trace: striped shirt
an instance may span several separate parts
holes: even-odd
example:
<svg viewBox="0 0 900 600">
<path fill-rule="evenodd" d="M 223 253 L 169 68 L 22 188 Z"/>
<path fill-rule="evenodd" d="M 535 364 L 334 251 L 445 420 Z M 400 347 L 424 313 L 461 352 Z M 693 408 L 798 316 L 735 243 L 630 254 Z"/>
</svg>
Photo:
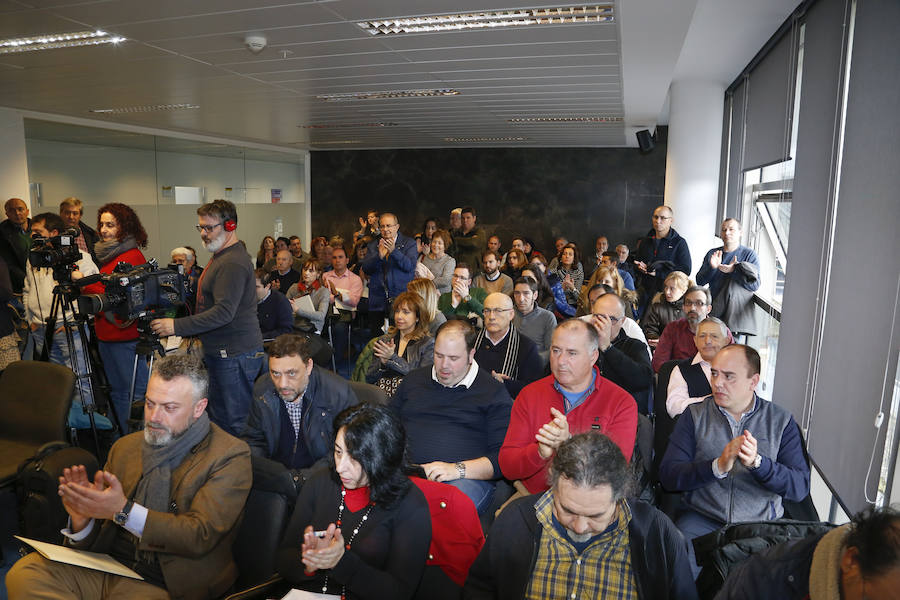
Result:
<svg viewBox="0 0 900 600">
<path fill-rule="evenodd" d="M 631 511 L 626 501 L 622 499 L 618 505 L 615 525 L 593 539 L 580 555 L 574 547 L 553 525 L 553 489 L 546 491 L 535 506 L 537 519 L 543 528 L 539 544 L 539 551 L 525 597 L 534 600 L 592 598 L 600 598 L 618 600 L 638 600 L 638 594 L 631 563 L 628 526 L 631 519 Z"/>
</svg>

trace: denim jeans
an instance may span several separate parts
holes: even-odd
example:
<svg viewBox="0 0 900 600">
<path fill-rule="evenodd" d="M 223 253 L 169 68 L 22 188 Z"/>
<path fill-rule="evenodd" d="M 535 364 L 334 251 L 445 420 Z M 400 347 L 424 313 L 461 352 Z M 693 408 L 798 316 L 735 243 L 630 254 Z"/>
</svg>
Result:
<svg viewBox="0 0 900 600">
<path fill-rule="evenodd" d="M 122 435 L 129 433 L 128 421 L 131 411 L 131 406 L 129 400 L 131 382 L 135 361 L 137 340 L 121 342 L 109 342 L 99 341 L 99 351 L 104 364 L 104 368 L 110 387 L 110 398 L 116 413 Z M 148 377 L 148 366 L 143 356 L 138 358 L 135 384 L 134 401 L 142 401 L 145 395 Z"/>
<path fill-rule="evenodd" d="M 90 427 L 89 418 L 83 409 L 82 401 L 89 406 L 93 405 L 94 400 L 92 386 L 87 375 L 87 366 L 85 354 L 85 346 L 77 329 L 72 329 L 74 351 L 74 364 L 65 332 L 61 331 L 54 334 L 49 352 L 49 362 L 66 366 L 73 370 L 78 376 L 68 419 L 68 426 L 78 429 L 86 429 Z M 35 353 L 40 354 L 43 348 L 45 336 L 45 326 L 40 326 L 31 333 L 34 340 Z M 98 429 L 112 429 L 111 422 L 101 414 L 95 412 L 95 423 Z"/>
<path fill-rule="evenodd" d="M 496 486 L 496 482 L 492 481 L 467 479 L 458 479 L 447 482 L 457 488 L 468 496 L 474 503 L 479 515 L 483 514 L 485 510 L 489 507 L 493 498 Z"/>
<path fill-rule="evenodd" d="M 692 570 L 693 578 L 696 580 L 702 568 L 697 565 L 696 558 L 694 550 L 693 539 L 707 534 L 717 530 L 724 526 L 724 523 L 715 520 L 683 506 L 680 512 L 676 515 L 675 524 L 677 528 L 681 531 L 688 545 L 688 557 L 690 566 Z"/>
<path fill-rule="evenodd" d="M 211 420 L 230 434 L 240 436 L 243 430 L 249 412 L 254 381 L 262 371 L 266 354 L 260 348 L 259 350 L 225 358 L 212 354 L 205 354 L 204 359 L 209 375 L 209 385 L 207 410 Z"/>
<path fill-rule="evenodd" d="M 346 323 L 334 320 L 329 324 L 330 330 L 330 341 L 333 349 L 335 365 L 337 374 L 349 379 L 350 375 L 349 361 L 347 355 L 349 347 L 350 325 Z M 323 336 L 328 336 L 328 332 L 323 332 Z"/>
</svg>

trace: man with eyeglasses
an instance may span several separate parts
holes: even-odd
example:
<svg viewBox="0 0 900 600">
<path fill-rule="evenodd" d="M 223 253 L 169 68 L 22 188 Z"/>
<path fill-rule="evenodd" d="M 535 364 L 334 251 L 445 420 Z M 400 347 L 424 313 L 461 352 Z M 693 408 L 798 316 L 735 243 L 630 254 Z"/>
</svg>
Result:
<svg viewBox="0 0 900 600">
<path fill-rule="evenodd" d="M 543 374 L 544 366 L 534 342 L 522 335 L 512 324 L 515 313 L 512 299 L 506 294 L 496 292 L 488 295 L 484 304 L 484 327 L 478 334 L 475 344 L 475 359 L 480 367 L 490 372 L 493 377 L 504 384 L 511 397 L 515 398 L 524 386 L 536 380 Z"/>
<path fill-rule="evenodd" d="M 451 281 L 451 291 L 441 294 L 438 301 L 438 308 L 448 319 L 459 318 L 475 321 L 483 316 L 484 302 L 488 293 L 482 288 L 472 286 L 471 270 L 468 264 L 458 262 L 454 270 Z"/>
<path fill-rule="evenodd" d="M 313 364 L 307 337 L 289 333 L 278 336 L 267 348 L 269 379 L 254 395 L 246 425 L 241 436 L 249 444 L 252 455 L 278 462 L 291 471 L 296 485 L 300 488 L 316 463 L 323 464 L 332 451 L 333 430 L 332 425 L 334 417 L 344 409 L 358 402 L 347 380 Z"/>
<path fill-rule="evenodd" d="M 592 306 L 592 324 L 597 331 L 599 340 L 599 354 L 598 365 L 601 375 L 620 386 L 632 395 L 637 403 L 639 412 L 645 415 L 649 414 L 650 392 L 653 380 L 653 373 L 646 344 L 625 334 L 623 327 L 625 320 L 626 303 L 615 293 L 607 293 L 597 297 Z"/>
<path fill-rule="evenodd" d="M 390 307 L 395 297 L 405 291 L 407 285 L 414 277 L 418 254 L 417 244 L 414 239 L 399 233 L 400 226 L 396 216 L 391 213 L 382 213 L 378 219 L 380 236 L 369 243 L 366 256 L 361 265 L 362 269 L 369 277 L 369 324 L 374 336 L 384 325 L 385 313 Z"/>
<path fill-rule="evenodd" d="M 167 318 L 153 320 L 150 327 L 159 336 L 198 336 L 202 344 L 204 359 L 210 378 L 208 411 L 212 421 L 233 435 L 239 436 L 245 424 L 252 396 L 253 383 L 263 367 L 265 357 L 257 314 L 257 297 L 253 264 L 246 249 L 237 237 L 237 215 L 234 203 L 218 199 L 198 207 L 198 230 L 205 248 L 213 254 L 198 280 L 196 308 L 192 315 L 175 319 Z"/>
<path fill-rule="evenodd" d="M 689 274 L 691 273 L 691 257 L 687 242 L 672 226 L 674 214 L 668 206 L 659 206 L 654 210 L 652 218 L 652 228 L 645 237 L 640 239 L 633 253 L 636 282 L 641 293 L 640 310 L 641 315 L 656 293 L 663 291 L 665 278 L 673 271 L 677 270 Z"/>
<path fill-rule="evenodd" d="M 654 372 L 658 372 L 661 366 L 668 361 L 688 359 L 693 357 L 697 351 L 694 339 L 699 325 L 709 314 L 712 307 L 711 296 L 708 288 L 697 286 L 691 286 L 684 295 L 683 309 L 685 316 L 668 324 L 663 331 L 653 355 L 652 364 Z M 734 343 L 730 331 L 728 337 L 728 343 Z"/>
</svg>

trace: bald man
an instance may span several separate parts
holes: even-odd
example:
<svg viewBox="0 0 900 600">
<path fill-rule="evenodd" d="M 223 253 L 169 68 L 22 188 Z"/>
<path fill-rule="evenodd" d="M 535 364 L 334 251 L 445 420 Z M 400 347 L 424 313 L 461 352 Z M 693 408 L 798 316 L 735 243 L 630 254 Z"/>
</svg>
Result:
<svg viewBox="0 0 900 600">
<path fill-rule="evenodd" d="M 25 269 L 30 247 L 30 229 L 29 210 L 24 201 L 18 198 L 11 198 L 3 205 L 7 218 L 0 223 L 0 256 L 7 264 L 14 294 L 22 294 L 25 276 Z"/>
<path fill-rule="evenodd" d="M 475 344 L 475 361 L 485 370 L 490 372 L 493 377 L 504 384 L 511 397 L 515 398 L 521 389 L 543 375 L 544 365 L 537 347 L 533 341 L 518 332 L 512 324 L 515 314 L 513 300 L 506 294 L 496 292 L 488 295 L 483 303 L 484 327 L 478 334 Z"/>
</svg>

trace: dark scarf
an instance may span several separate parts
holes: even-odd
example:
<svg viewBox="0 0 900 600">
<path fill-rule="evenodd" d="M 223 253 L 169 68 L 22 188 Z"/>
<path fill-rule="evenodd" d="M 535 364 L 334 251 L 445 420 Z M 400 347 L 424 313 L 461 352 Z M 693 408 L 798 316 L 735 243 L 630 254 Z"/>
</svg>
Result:
<svg viewBox="0 0 900 600">
<path fill-rule="evenodd" d="M 513 379 L 517 379 L 518 369 L 519 336 L 511 322 L 509 331 L 507 335 L 507 346 L 506 353 L 502 367 L 501 373 Z M 480 348 L 486 336 L 486 329 L 482 328 L 479 332 L 475 342 L 475 346 L 476 350 Z"/>
<path fill-rule="evenodd" d="M 127 236 L 120 242 L 116 240 L 104 241 L 97 242 L 94 247 L 94 251 L 98 262 L 101 266 L 105 265 L 111 261 L 116 257 L 124 253 L 129 250 L 138 248 L 134 236 Z"/>
</svg>

